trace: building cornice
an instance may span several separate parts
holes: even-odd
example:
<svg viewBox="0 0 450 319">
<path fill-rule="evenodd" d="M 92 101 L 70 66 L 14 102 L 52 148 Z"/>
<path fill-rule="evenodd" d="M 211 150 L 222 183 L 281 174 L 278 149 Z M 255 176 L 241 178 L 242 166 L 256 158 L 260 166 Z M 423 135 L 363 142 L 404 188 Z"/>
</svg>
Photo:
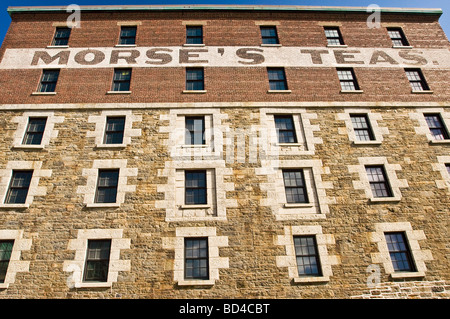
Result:
<svg viewBox="0 0 450 319">
<path fill-rule="evenodd" d="M 86 6 L 79 6 L 82 12 L 140 11 L 265 11 L 288 12 L 317 12 L 340 13 L 366 13 L 374 12 L 369 7 L 343 7 L 321 6 L 312 6 L 260 5 L 101 5 L 103 6 L 90 5 Z M 8 14 L 19 13 L 56 13 L 67 12 L 67 6 L 13 6 L 7 8 Z M 384 7 L 379 9 L 381 13 L 404 14 L 435 15 L 442 15 L 442 9 L 436 8 L 392 8 Z"/>
</svg>

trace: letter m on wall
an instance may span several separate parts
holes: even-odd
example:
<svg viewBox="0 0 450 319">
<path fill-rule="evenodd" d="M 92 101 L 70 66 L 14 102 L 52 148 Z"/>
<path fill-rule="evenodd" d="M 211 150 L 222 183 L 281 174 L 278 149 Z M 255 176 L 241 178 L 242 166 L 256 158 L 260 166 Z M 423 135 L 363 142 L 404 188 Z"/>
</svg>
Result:
<svg viewBox="0 0 450 319">
<path fill-rule="evenodd" d="M 47 65 L 57 60 L 58 60 L 58 64 L 61 65 L 67 64 L 69 59 L 70 51 L 61 51 L 52 57 L 48 52 L 44 51 L 36 51 L 33 57 L 32 63 L 30 64 L 34 65 L 38 65 L 39 64 L 39 60 L 41 60 Z"/>
</svg>

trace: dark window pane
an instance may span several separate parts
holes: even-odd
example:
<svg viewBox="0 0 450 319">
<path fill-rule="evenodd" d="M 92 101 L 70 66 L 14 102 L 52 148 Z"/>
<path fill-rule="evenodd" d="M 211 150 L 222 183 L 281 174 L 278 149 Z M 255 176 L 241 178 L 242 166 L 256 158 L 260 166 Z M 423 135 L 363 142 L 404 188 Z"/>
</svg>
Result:
<svg viewBox="0 0 450 319">
<path fill-rule="evenodd" d="M 58 46 L 61 45 L 68 45 L 69 37 L 70 37 L 71 29 L 69 28 L 57 27 L 56 30 L 52 45 Z"/>
<path fill-rule="evenodd" d="M 280 68 L 268 68 L 268 72 L 269 86 L 270 90 L 287 90 L 287 84 L 284 69 Z"/>
<path fill-rule="evenodd" d="M 409 70 L 405 70 L 406 74 L 407 77 L 410 83 L 411 87 L 413 91 L 420 91 L 429 90 L 429 88 L 422 73 L 419 69 L 407 69 Z"/>
<path fill-rule="evenodd" d="M 125 122 L 125 117 L 107 117 L 107 121 L 106 125 L 104 143 L 107 144 L 122 144 L 123 142 L 123 138 Z"/>
<path fill-rule="evenodd" d="M 9 263 L 11 257 L 12 249 L 14 244 L 14 240 L 1 240 L 0 243 L 0 283 L 4 283 Z"/>
<path fill-rule="evenodd" d="M 186 90 L 204 90 L 204 73 L 203 69 L 195 68 L 189 68 L 191 69 L 186 69 Z"/>
<path fill-rule="evenodd" d="M 29 118 L 29 120 L 26 132 L 23 140 L 23 144 L 28 145 L 40 145 L 41 143 L 46 124 L 47 118 Z"/>
<path fill-rule="evenodd" d="M 275 126 L 277 131 L 278 137 L 278 142 L 281 143 L 297 143 L 297 137 L 296 139 L 295 129 L 292 116 L 275 116 L 274 118 L 275 122 Z"/>
<path fill-rule="evenodd" d="M 128 45 L 134 45 L 136 42 L 136 34 L 137 28 L 135 27 L 122 27 L 121 30 L 119 44 Z"/>
<path fill-rule="evenodd" d="M 119 169 L 115 170 L 99 170 L 99 175 L 97 188 L 96 199 L 95 203 L 115 203 L 117 195 L 117 190 L 119 174 Z"/>
<path fill-rule="evenodd" d="M 129 91 L 130 89 L 131 73 L 131 69 L 116 69 L 114 72 L 113 85 L 112 90 L 115 91 Z"/>
<path fill-rule="evenodd" d="M 200 279 L 205 280 L 209 279 L 209 273 L 208 250 L 208 242 L 207 238 L 185 238 L 185 279 Z"/>
<path fill-rule="evenodd" d="M 25 204 L 33 172 L 31 171 L 13 171 L 13 173 L 9 189 L 6 198 L 5 203 L 10 204 Z"/>
<path fill-rule="evenodd" d="M 202 26 L 187 26 L 186 29 L 186 44 L 202 44 L 203 42 L 203 35 Z"/>
<path fill-rule="evenodd" d="M 409 44 L 403 32 L 400 28 L 388 28 L 388 33 L 392 41 L 393 46 L 408 46 Z"/>
<path fill-rule="evenodd" d="M 343 45 L 344 43 L 342 37 L 340 33 L 339 28 L 335 27 L 326 27 L 325 29 L 324 27 L 325 34 L 327 39 L 328 45 Z"/>
<path fill-rule="evenodd" d="M 411 253 L 405 239 L 404 233 L 400 232 L 396 233 L 385 233 L 385 237 L 393 266 L 395 271 L 415 271 L 412 259 Z"/>
<path fill-rule="evenodd" d="M 39 91 L 42 92 L 54 92 L 56 87 L 56 85 L 59 75 L 59 70 L 43 70 L 40 86 Z"/>
<path fill-rule="evenodd" d="M 341 89 L 345 91 L 346 90 L 357 90 L 360 88 L 359 87 L 357 83 L 355 75 L 352 69 L 337 69 L 338 77 L 341 85 Z"/>
<path fill-rule="evenodd" d="M 200 204 L 207 204 L 207 196 L 206 171 L 185 171 L 185 204 L 189 205 Z"/>
<path fill-rule="evenodd" d="M 84 277 L 84 281 L 93 281 L 106 282 L 108 274 L 110 252 L 111 240 L 89 240 L 87 253 L 85 270 Z"/>
<path fill-rule="evenodd" d="M 279 44 L 279 42 L 277 34 L 276 27 L 270 26 L 266 26 L 268 27 L 261 27 L 260 30 L 261 28 L 262 43 L 265 44 Z"/>
<path fill-rule="evenodd" d="M 321 274 L 320 264 L 316 246 L 315 237 L 313 236 L 299 236 L 294 238 L 294 242 L 296 257 L 298 272 L 298 276 L 320 276 Z"/>
</svg>

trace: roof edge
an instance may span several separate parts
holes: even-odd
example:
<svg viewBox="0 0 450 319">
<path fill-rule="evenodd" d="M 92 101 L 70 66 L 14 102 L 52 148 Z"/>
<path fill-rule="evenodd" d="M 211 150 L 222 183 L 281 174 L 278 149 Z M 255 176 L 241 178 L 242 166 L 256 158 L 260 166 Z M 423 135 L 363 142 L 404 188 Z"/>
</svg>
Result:
<svg viewBox="0 0 450 319">
<path fill-rule="evenodd" d="M 369 7 L 348 7 L 318 6 L 300 6 L 278 5 L 161 5 L 102 5 L 100 6 L 90 5 L 80 6 L 81 11 L 87 12 L 110 11 L 183 11 L 187 10 L 198 11 L 212 11 L 216 10 L 225 11 L 280 11 L 313 12 L 333 12 L 362 13 L 370 13 L 374 11 Z M 11 6 L 6 9 L 10 16 L 13 13 L 52 12 L 72 12 L 72 10 L 67 11 L 68 6 Z M 381 7 L 379 12 L 384 13 L 420 14 L 428 15 L 442 15 L 443 11 L 439 8 L 399 8 Z"/>
</svg>

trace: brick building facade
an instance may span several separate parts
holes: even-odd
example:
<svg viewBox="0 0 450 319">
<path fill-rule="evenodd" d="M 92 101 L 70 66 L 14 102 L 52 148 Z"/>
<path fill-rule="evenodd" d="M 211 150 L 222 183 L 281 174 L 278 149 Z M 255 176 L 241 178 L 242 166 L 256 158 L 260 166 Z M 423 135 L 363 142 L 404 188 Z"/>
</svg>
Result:
<svg viewBox="0 0 450 319">
<path fill-rule="evenodd" d="M 442 11 L 433 9 L 380 9 L 380 26 L 369 29 L 367 8 L 346 8 L 271 6 L 84 6 L 76 19 L 70 19 L 65 7 L 10 7 L 11 24 L 0 51 L 0 150 L 0 298 L 405 298 L 449 298 L 450 114 L 450 44 L 438 21 Z"/>
</svg>

